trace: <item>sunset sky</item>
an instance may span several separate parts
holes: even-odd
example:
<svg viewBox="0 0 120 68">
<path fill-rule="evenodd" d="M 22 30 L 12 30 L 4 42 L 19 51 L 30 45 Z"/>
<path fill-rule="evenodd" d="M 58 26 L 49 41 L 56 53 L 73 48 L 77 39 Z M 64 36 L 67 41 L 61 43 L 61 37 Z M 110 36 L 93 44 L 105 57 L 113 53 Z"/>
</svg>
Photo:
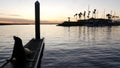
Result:
<svg viewBox="0 0 120 68">
<path fill-rule="evenodd" d="M 40 1 L 41 5 L 41 9 L 40 11 L 41 21 L 45 23 L 60 23 L 65 20 L 67 20 L 67 17 L 72 17 L 70 18 L 74 20 L 74 14 L 77 13 L 81 12 L 88 11 L 88 6 L 89 6 L 91 11 L 93 11 L 95 9 L 99 10 L 97 12 L 99 17 L 104 17 L 104 14 L 109 13 L 113 12 L 112 13 L 112 14 L 120 16 L 120 0 L 37 0 L 39 1 Z M 29 23 L 33 22 L 34 18 L 34 3 L 36 0 L 0 0 L 0 23 Z"/>
</svg>

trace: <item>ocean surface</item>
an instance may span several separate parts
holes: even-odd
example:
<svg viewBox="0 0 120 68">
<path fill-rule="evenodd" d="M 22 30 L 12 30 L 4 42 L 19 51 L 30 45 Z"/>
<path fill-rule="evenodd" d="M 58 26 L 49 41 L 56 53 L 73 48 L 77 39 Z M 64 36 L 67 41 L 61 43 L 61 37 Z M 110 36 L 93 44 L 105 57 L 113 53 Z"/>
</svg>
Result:
<svg viewBox="0 0 120 68">
<path fill-rule="evenodd" d="M 54 25 L 41 25 L 41 37 L 45 37 L 45 48 L 44 55 L 42 61 L 41 67 L 44 68 L 120 68 L 120 26 L 110 27 L 87 27 L 83 26 L 71 27 L 62 27 Z M 30 40 L 35 37 L 34 36 L 35 32 L 34 31 L 34 25 L 6 25 L 4 26 L 0 26 L 0 65 L 4 62 L 11 56 L 12 50 L 14 43 L 13 36 L 17 36 L 21 38 L 23 41 L 24 46 Z"/>
</svg>

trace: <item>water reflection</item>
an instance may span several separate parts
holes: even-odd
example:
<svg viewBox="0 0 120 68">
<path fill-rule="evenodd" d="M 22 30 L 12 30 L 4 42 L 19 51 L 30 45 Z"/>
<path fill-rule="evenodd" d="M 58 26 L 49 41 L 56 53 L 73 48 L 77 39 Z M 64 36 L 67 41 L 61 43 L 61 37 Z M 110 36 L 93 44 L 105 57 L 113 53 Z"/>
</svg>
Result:
<svg viewBox="0 0 120 68">
<path fill-rule="evenodd" d="M 115 31 L 116 31 L 116 27 L 115 26 L 115 30 L 114 32 L 114 27 L 83 27 L 85 26 L 79 27 L 80 26 L 76 27 L 67 27 L 69 28 L 64 27 L 64 31 L 66 35 L 67 34 L 69 38 L 69 40 L 73 40 L 72 39 L 79 41 L 93 42 L 95 42 L 100 41 L 98 42 L 106 40 L 104 41 L 110 41 L 110 39 L 117 39 L 114 37 L 112 37 L 112 33 L 113 35 Z"/>
<path fill-rule="evenodd" d="M 46 43 L 46 47 L 42 64 L 42 68 L 119 68 L 120 66 L 120 52 L 119 54 L 120 48 L 120 31 L 119 27 L 83 27 L 85 26 L 80 27 L 56 27 L 52 26 L 57 29 L 61 28 L 61 31 L 59 31 L 60 36 L 58 36 L 58 32 L 58 31 L 55 30 L 56 35 L 55 33 L 54 35 L 54 40 L 50 40 Z M 57 38 L 55 38 L 56 37 L 57 35 Z M 53 43 L 50 43 L 51 42 Z"/>
</svg>

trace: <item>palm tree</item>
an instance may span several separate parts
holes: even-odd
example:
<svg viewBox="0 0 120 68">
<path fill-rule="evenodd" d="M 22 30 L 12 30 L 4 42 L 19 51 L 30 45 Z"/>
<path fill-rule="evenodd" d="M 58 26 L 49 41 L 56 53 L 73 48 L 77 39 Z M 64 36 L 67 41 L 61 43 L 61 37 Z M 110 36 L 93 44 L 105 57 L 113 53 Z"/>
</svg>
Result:
<svg viewBox="0 0 120 68">
<path fill-rule="evenodd" d="M 73 16 L 76 17 L 76 21 L 77 20 L 77 16 L 78 14 L 77 13 Z"/>
<path fill-rule="evenodd" d="M 94 9 L 93 13 L 92 18 L 93 16 L 96 17 L 96 9 Z"/>
<path fill-rule="evenodd" d="M 89 18 L 91 11 L 88 11 L 88 15 L 87 18 Z"/>
<path fill-rule="evenodd" d="M 110 21 L 112 19 L 112 15 L 110 14 L 106 14 L 106 16 Z"/>
<path fill-rule="evenodd" d="M 80 19 L 81 19 L 82 13 L 81 12 L 78 14 L 79 18 Z"/>
<path fill-rule="evenodd" d="M 112 16 L 112 17 L 114 20 L 120 17 L 118 16 L 114 16 L 116 15 Z"/>
<path fill-rule="evenodd" d="M 83 16 L 84 18 L 85 20 L 86 12 L 85 10 Z"/>
</svg>

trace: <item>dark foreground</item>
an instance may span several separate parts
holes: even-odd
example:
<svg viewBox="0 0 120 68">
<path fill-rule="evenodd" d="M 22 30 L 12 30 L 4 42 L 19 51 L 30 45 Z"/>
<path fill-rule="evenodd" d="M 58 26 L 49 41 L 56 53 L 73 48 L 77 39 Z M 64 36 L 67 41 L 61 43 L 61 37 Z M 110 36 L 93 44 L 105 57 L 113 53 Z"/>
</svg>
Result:
<svg viewBox="0 0 120 68">
<path fill-rule="evenodd" d="M 25 61 L 25 65 L 24 68 L 38 68 L 39 67 L 40 68 L 40 65 L 43 53 L 44 47 L 44 39 L 38 40 L 32 39 L 29 43 L 25 45 L 25 48 L 27 48 L 31 50 L 33 52 L 30 54 L 30 58 L 29 56 L 28 60 Z M 7 62 L 4 62 L 1 66 L 1 68 L 16 68 L 16 65 L 14 63 L 6 61 Z M 20 65 L 21 65 L 21 64 L 20 63 Z"/>
</svg>

